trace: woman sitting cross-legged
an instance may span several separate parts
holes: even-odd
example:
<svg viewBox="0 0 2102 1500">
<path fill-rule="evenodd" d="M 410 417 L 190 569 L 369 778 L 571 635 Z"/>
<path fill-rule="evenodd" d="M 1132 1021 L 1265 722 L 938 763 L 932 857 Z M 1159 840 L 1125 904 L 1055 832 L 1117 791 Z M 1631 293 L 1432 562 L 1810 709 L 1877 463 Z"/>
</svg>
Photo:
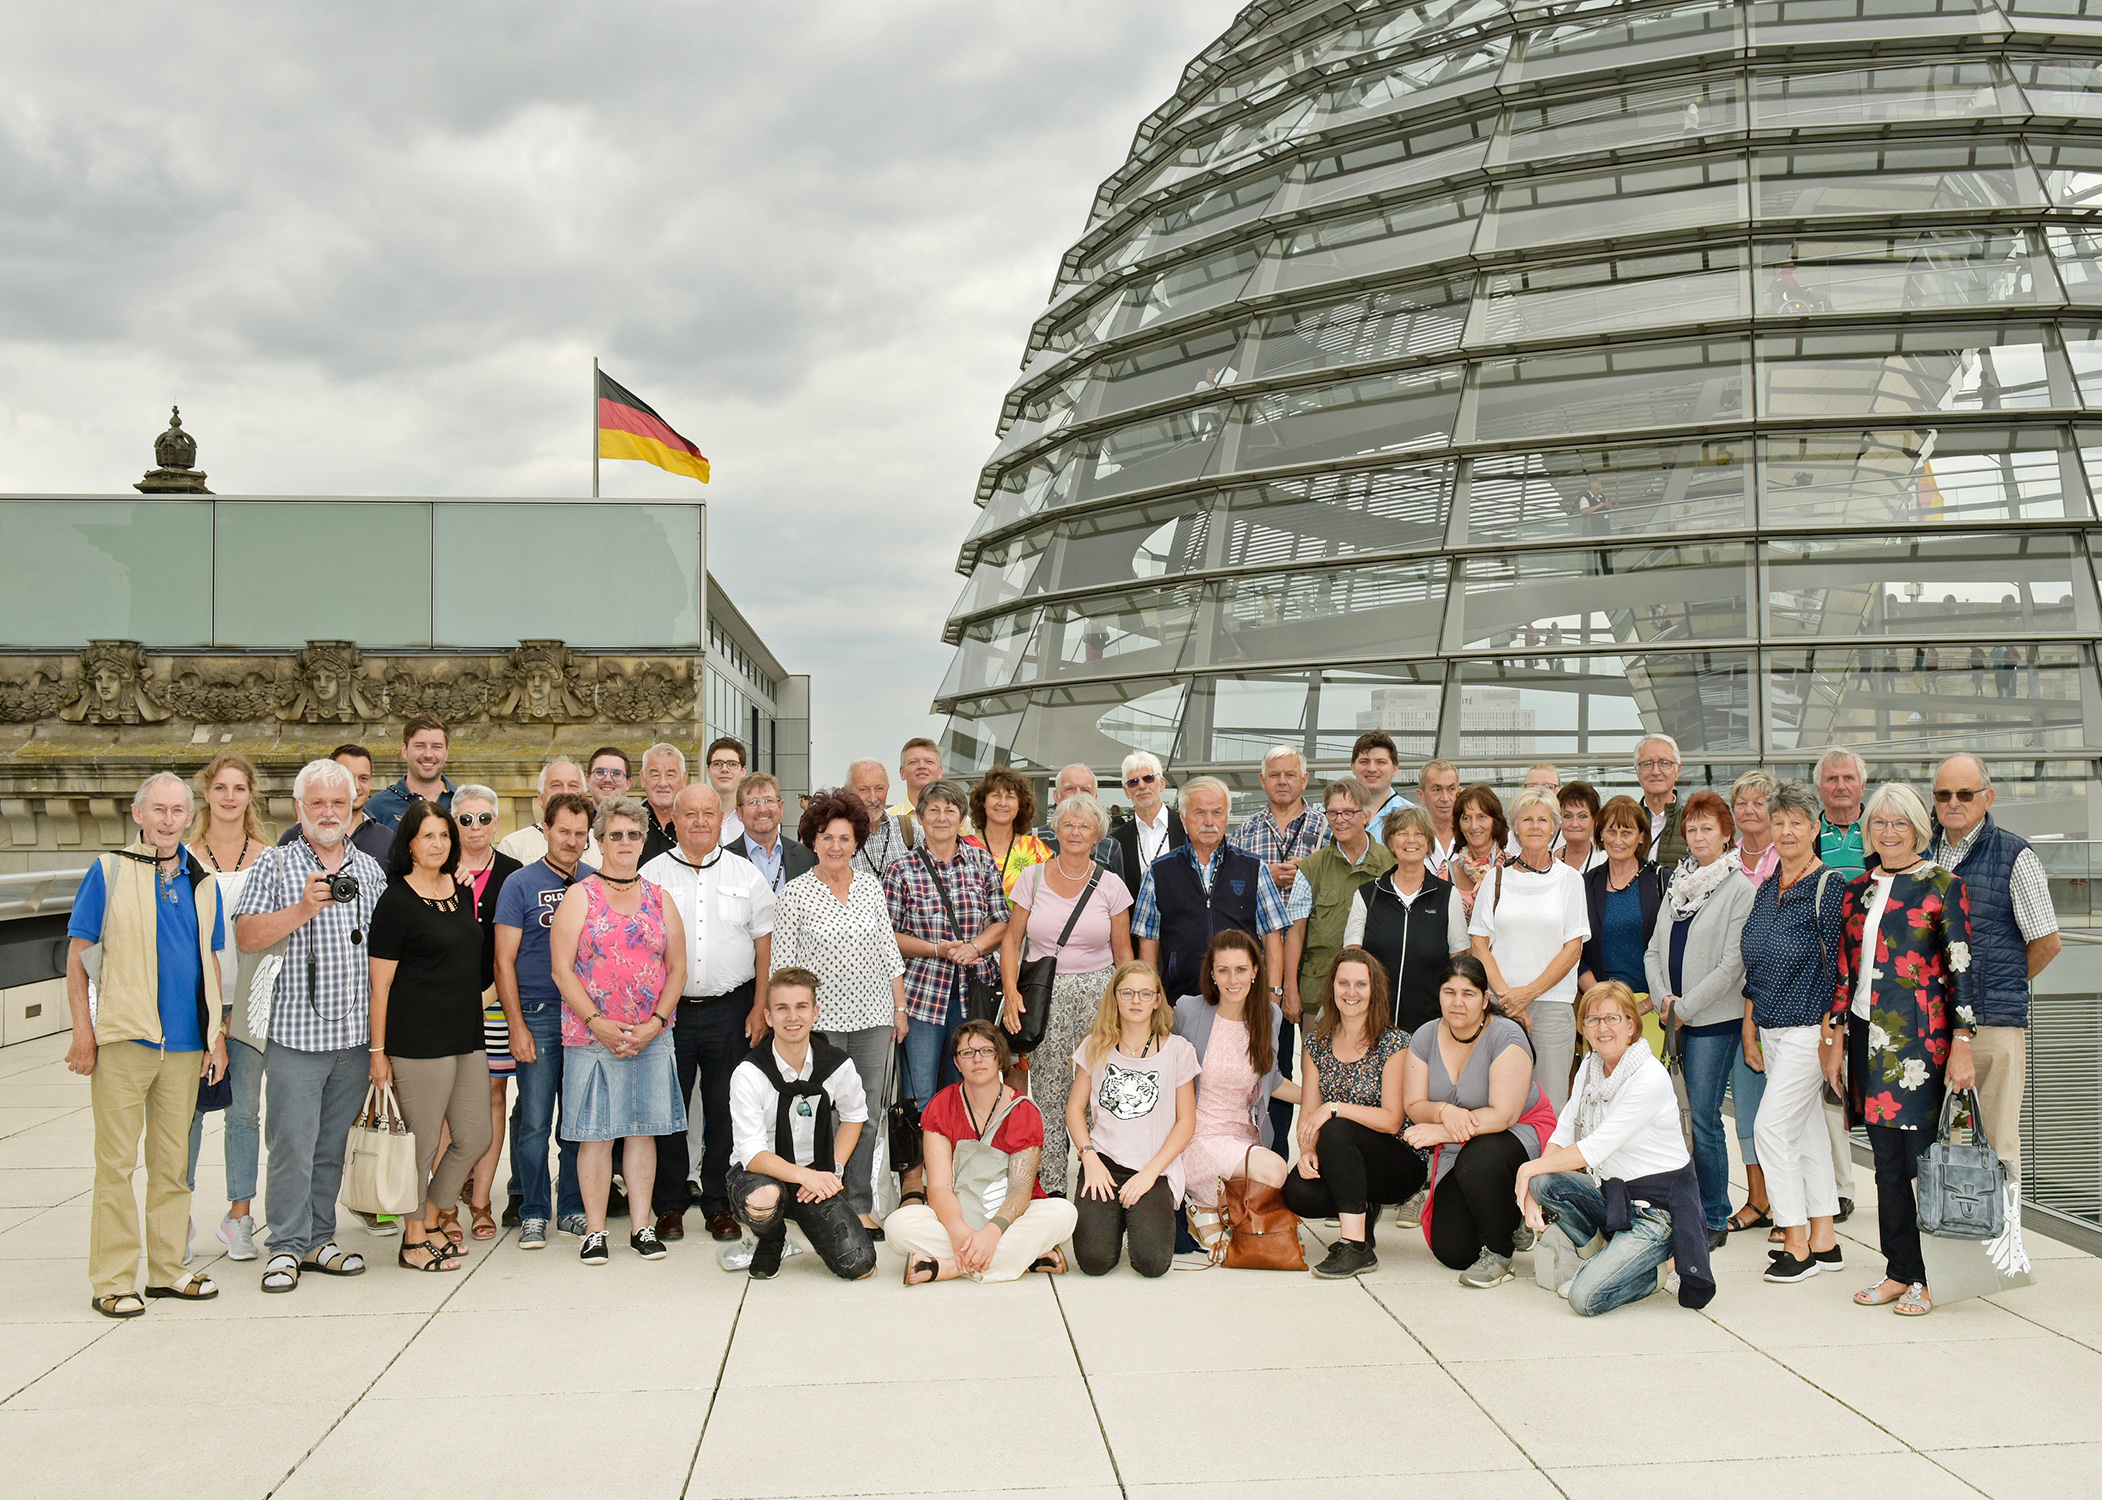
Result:
<svg viewBox="0 0 2102 1500">
<path fill-rule="evenodd" d="M 1012 1056 L 1005 1038 L 990 1021 L 968 1020 L 954 1034 L 951 1052 L 961 1080 L 938 1092 L 922 1113 L 927 1205 L 903 1205 L 885 1220 L 887 1243 L 904 1254 L 906 1285 L 965 1277 L 982 1282 L 1010 1282 L 1028 1271 L 1063 1272 L 1067 1266 L 1059 1246 L 1073 1231 L 1077 1215 L 1071 1202 L 1047 1196 L 1036 1180 L 1044 1142 L 1044 1123 L 1035 1105 L 1001 1081 Z"/>
<path fill-rule="evenodd" d="M 1452 957 L 1438 991 L 1441 1019 L 1414 1032 L 1403 1066 L 1403 1108 L 1411 1124 L 1402 1134 L 1407 1145 L 1432 1151 L 1431 1193 L 1423 1209 L 1422 1228 L 1433 1254 L 1469 1287 L 1489 1288 L 1511 1279 L 1512 1254 L 1533 1244 L 1513 1196 L 1518 1169 L 1540 1155 L 1543 1141 L 1556 1125 L 1553 1109 L 1534 1080 L 1531 1045 L 1522 1025 L 1503 1014 L 1490 994 L 1485 968 L 1471 953 Z"/>
<path fill-rule="evenodd" d="M 1269 1104 L 1273 1095 L 1295 1103 L 1298 1088 L 1281 1077 L 1277 1049 L 1282 1017 L 1257 979 L 1262 959 L 1254 937 L 1238 929 L 1223 930 L 1211 938 L 1199 973 L 1200 995 L 1179 998 L 1175 1007 L 1176 1032 L 1190 1040 L 1204 1069 L 1197 1090 L 1196 1133 L 1183 1154 L 1189 1227 L 1213 1265 L 1223 1259 L 1228 1245 L 1218 1206 L 1223 1182 L 1246 1176 L 1275 1188 L 1283 1187 L 1288 1169 L 1285 1159 L 1274 1150 Z"/>
<path fill-rule="evenodd" d="M 1428 1173 L 1418 1153 L 1399 1138 L 1403 1124 L 1403 1060 L 1409 1037 L 1390 1025 L 1389 982 L 1378 961 L 1362 948 L 1345 948 L 1331 965 L 1325 1002 L 1317 1026 L 1305 1040 L 1298 1162 L 1284 1185 L 1285 1204 L 1302 1218 L 1338 1217 L 1341 1235 L 1312 1274 L 1323 1279 L 1343 1279 L 1377 1268 L 1370 1226 L 1380 1203 L 1406 1203 L 1424 1184 Z"/>
<path fill-rule="evenodd" d="M 1537 1282 L 1566 1297 L 1578 1315 L 1599 1315 L 1660 1290 L 1660 1267 L 1675 1260 L 1681 1306 L 1700 1308 L 1714 1296 L 1699 1181 L 1681 1131 L 1675 1091 L 1664 1065 L 1642 1040 L 1638 1003 L 1624 982 L 1608 981 L 1590 988 L 1578 1004 L 1578 1023 L 1590 1049 L 1545 1152 L 1518 1168 L 1514 1194 L 1528 1226 L 1536 1231 L 1535 1272 Z M 1580 1253 L 1601 1235 L 1605 1246 L 1585 1261 Z"/>
</svg>

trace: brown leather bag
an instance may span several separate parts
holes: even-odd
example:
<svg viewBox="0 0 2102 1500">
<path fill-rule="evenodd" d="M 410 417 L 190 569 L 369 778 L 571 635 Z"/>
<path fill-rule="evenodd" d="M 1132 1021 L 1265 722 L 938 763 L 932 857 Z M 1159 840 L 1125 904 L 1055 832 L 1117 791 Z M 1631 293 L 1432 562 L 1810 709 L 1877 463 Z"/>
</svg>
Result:
<svg viewBox="0 0 2102 1500">
<path fill-rule="evenodd" d="M 1229 1239 L 1222 1265 L 1232 1268 L 1305 1272 L 1308 1268 L 1299 1237 L 1299 1218 L 1284 1205 L 1281 1190 L 1257 1181 L 1247 1174 L 1247 1156 L 1242 1177 L 1220 1180 L 1219 1205 Z"/>
</svg>

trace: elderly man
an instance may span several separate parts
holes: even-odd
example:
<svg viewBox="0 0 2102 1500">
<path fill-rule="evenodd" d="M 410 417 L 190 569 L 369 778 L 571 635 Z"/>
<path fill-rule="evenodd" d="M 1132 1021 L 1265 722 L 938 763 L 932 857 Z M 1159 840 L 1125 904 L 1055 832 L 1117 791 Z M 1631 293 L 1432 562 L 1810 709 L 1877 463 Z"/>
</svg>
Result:
<svg viewBox="0 0 2102 1500">
<path fill-rule="evenodd" d="M 291 1293 L 307 1270 L 339 1277 L 363 1273 L 363 1256 L 342 1250 L 334 1241 L 336 1205 L 344 1166 L 347 1136 L 369 1085 L 370 974 L 365 936 L 387 877 L 380 866 L 344 839 L 354 797 L 353 777 L 342 765 L 330 760 L 309 762 L 293 781 L 302 837 L 267 851 L 252 868 L 233 914 L 239 950 L 276 956 L 265 1046 L 268 1257 L 261 1280 L 263 1292 Z"/>
<path fill-rule="evenodd" d="M 65 1060 L 70 1071 L 90 1078 L 95 1168 L 90 1224 L 91 1307 L 108 1318 L 133 1318 L 146 1310 L 135 1289 L 141 1251 L 140 1219 L 131 1183 L 143 1140 L 147 1180 L 145 1225 L 146 1297 L 209 1301 L 219 1290 L 202 1270 L 185 1275 L 191 1194 L 187 1143 L 201 1076 L 216 1083 L 227 1071 L 218 952 L 224 948 L 225 928 L 215 883 L 180 842 L 192 814 L 192 790 L 179 776 L 163 771 L 148 778 L 135 793 L 130 814 L 141 835 L 137 845 L 98 858 L 78 887 L 68 923 L 66 979 L 73 1038 Z M 91 1010 L 87 953 L 99 958 L 96 1002 Z"/>
<path fill-rule="evenodd" d="M 371 797 L 365 808 L 366 815 L 374 822 L 391 831 L 404 811 L 417 800 L 429 800 L 449 811 L 454 784 L 443 775 L 449 753 L 449 734 L 442 720 L 427 714 L 410 717 L 403 725 L 402 752 L 406 773 L 396 783 Z"/>
<path fill-rule="evenodd" d="M 1988 1139 L 2015 1179 L 2020 1168 L 2020 1111 L 2025 1079 L 2025 1042 L 2032 982 L 2061 951 L 2062 942 L 2043 864 L 2028 842 L 1997 824 L 1990 815 L 1996 792 L 1980 759 L 1962 753 L 1943 762 L 1936 772 L 1933 795 L 1940 834 L 1930 853 L 1935 862 L 1963 878 L 1969 901 L 1972 964 L 1980 981 L 1971 1051 L 1977 1074 L 1976 1086 Z"/>
<path fill-rule="evenodd" d="M 1398 748 L 1386 731 L 1374 729 L 1359 735 L 1352 745 L 1351 771 L 1375 794 L 1375 809 L 1368 826 L 1368 835 L 1375 845 L 1382 845 L 1382 832 L 1386 818 L 1394 810 L 1413 805 L 1392 785 L 1399 771 Z"/>
<path fill-rule="evenodd" d="M 1430 815 L 1434 830 L 1432 848 L 1426 859 L 1426 868 L 1435 874 L 1441 872 L 1459 846 L 1455 824 L 1455 807 L 1461 787 L 1458 768 L 1452 761 L 1432 758 L 1420 769 L 1418 782 L 1419 802 Z"/>
<path fill-rule="evenodd" d="M 689 781 L 684 753 L 669 743 L 660 742 L 649 747 L 642 756 L 640 782 L 645 798 L 649 820 L 641 863 L 645 864 L 677 845 L 677 838 L 673 820 L 673 802 Z"/>
<path fill-rule="evenodd" d="M 744 744 L 734 737 L 724 736 L 711 741 L 704 754 L 704 765 L 708 781 L 715 791 L 723 811 L 720 841 L 724 847 L 742 835 L 744 830 L 736 799 L 737 788 L 748 771 L 748 759 Z"/>
<path fill-rule="evenodd" d="M 562 795 L 586 796 L 586 778 L 581 767 L 569 757 L 556 757 L 543 767 L 538 780 L 538 805 L 541 810 L 541 821 L 508 834 L 497 846 L 498 850 L 528 867 L 545 856 L 549 849 L 545 810 L 553 798 Z M 585 867 L 597 868 L 602 860 L 594 839 L 587 833 L 587 842 L 580 861 Z"/>
<path fill-rule="evenodd" d="M 1551 763 L 1537 763 L 1528 770 L 1522 784 L 1524 788 L 1541 787 L 1559 796 L 1561 781 L 1558 767 Z M 1514 856 L 1520 851 L 1516 831 L 1512 830 L 1507 837 L 1507 852 Z M 1559 853 L 1565 844 L 1559 827 L 1550 843 L 1550 853 Z"/>
<path fill-rule="evenodd" d="M 907 830 L 911 829 L 910 815 L 893 812 L 886 806 L 889 788 L 888 773 L 878 760 L 864 759 L 854 762 L 849 768 L 845 790 L 862 803 L 868 812 L 871 827 L 867 841 L 853 857 L 853 866 L 881 879 L 890 865 L 910 852 L 914 842 Z"/>
<path fill-rule="evenodd" d="M 704 1128 L 699 1200 L 710 1235 L 719 1242 L 739 1239 L 741 1230 L 731 1210 L 728 1183 L 731 1131 L 729 1092 L 731 1075 L 765 1033 L 764 1007 L 755 995 L 755 976 L 769 972 L 776 895 L 764 875 L 748 860 L 719 846 L 720 802 L 712 785 L 683 788 L 674 805 L 678 844 L 640 869 L 643 877 L 661 887 L 680 912 L 687 941 L 686 988 L 678 1005 L 673 1040 L 681 1097 L 690 1101 L 699 1077 Z M 658 1137 L 655 1189 L 650 1200 L 658 1212 L 656 1231 L 661 1240 L 683 1239 L 691 1160 L 687 1130 Z"/>
<path fill-rule="evenodd" d="M 1843 746 L 1826 749 L 1815 765 L 1814 778 L 1823 811 L 1818 838 L 1818 853 L 1825 864 L 1850 878 L 1865 873 L 1865 825 L 1860 817 L 1866 788 L 1867 766 L 1858 754 Z"/>
<path fill-rule="evenodd" d="M 1161 761 L 1149 752 L 1141 751 L 1125 756 L 1121 766 L 1122 782 L 1132 805 L 1132 816 L 1114 825 L 1106 842 L 1118 845 L 1117 864 L 1105 864 L 1124 879 L 1128 887 L 1141 883 L 1155 860 L 1188 844 L 1188 835 L 1178 811 L 1165 804 L 1166 779 Z"/>
<path fill-rule="evenodd" d="M 785 802 L 776 778 L 766 772 L 752 772 L 740 780 L 737 789 L 737 807 L 745 829 L 741 837 L 723 840 L 723 848 L 752 862 L 773 893 L 778 895 L 787 882 L 815 867 L 816 855 L 798 841 L 781 836 Z"/>
<path fill-rule="evenodd" d="M 1307 805 L 1304 794 L 1310 776 L 1305 756 L 1292 745 L 1271 747 L 1263 759 L 1260 778 L 1267 805 L 1245 821 L 1229 840 L 1231 847 L 1253 855 L 1267 866 L 1280 892 L 1291 892 L 1302 860 L 1328 843 L 1332 835 L 1324 811 Z"/>
<path fill-rule="evenodd" d="M 1184 786 L 1181 799 L 1188 844 L 1157 857 L 1147 869 L 1132 913 L 1131 930 L 1140 959 L 1154 966 L 1171 998 L 1198 993 L 1202 955 L 1217 931 L 1235 927 L 1260 938 L 1265 958 L 1265 975 L 1274 1004 L 1284 1003 L 1282 930 L 1289 924 L 1284 903 L 1267 869 L 1254 856 L 1225 847 L 1230 792 L 1217 777 L 1199 776 Z"/>
<path fill-rule="evenodd" d="M 1635 749 L 1635 770 L 1643 794 L 1642 801 L 1651 819 L 1651 857 L 1667 875 L 1686 857 L 1690 849 L 1680 829 L 1681 809 L 1675 792 L 1682 765 L 1679 749 L 1674 738 L 1661 732 L 1644 736 Z"/>
<path fill-rule="evenodd" d="M 364 852 L 385 868 L 391 852 L 393 829 L 375 822 L 364 814 L 372 794 L 373 763 L 370 751 L 358 744 L 342 744 L 333 750 L 329 756 L 352 774 L 355 790 L 353 810 L 346 837 L 351 844 Z M 301 830 L 296 820 L 279 838 L 279 844 L 289 844 L 300 836 Z"/>
<path fill-rule="evenodd" d="M 1101 800 L 1097 779 L 1091 768 L 1080 762 L 1061 768 L 1054 785 L 1054 794 L 1046 811 L 1046 822 L 1036 830 L 1036 835 L 1046 843 L 1050 858 L 1056 858 L 1060 847 L 1055 825 L 1057 807 L 1073 796 L 1082 795 Z M 1092 857 L 1105 871 L 1123 876 L 1121 865 L 1122 849 L 1114 839 L 1105 837 L 1096 842 Z"/>
<path fill-rule="evenodd" d="M 902 827 L 909 830 L 921 791 L 928 785 L 942 778 L 944 767 L 939 747 L 933 739 L 915 736 L 902 746 L 899 770 L 904 796 L 901 804 L 885 809 L 899 819 Z"/>
</svg>

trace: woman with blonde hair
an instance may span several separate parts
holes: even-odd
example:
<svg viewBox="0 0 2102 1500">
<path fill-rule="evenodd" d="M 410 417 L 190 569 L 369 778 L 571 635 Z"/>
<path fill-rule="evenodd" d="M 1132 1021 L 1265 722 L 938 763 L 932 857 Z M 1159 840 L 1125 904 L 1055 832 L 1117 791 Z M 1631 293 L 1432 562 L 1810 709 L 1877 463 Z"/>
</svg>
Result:
<svg viewBox="0 0 2102 1500">
<path fill-rule="evenodd" d="M 1186 1189 L 1180 1157 L 1196 1129 L 1196 1079 L 1202 1068 L 1192 1043 L 1174 1033 L 1174 1012 L 1159 975 L 1150 964 L 1134 961 L 1119 965 L 1105 989 L 1091 1030 L 1073 1054 L 1073 1082 L 1067 1106 L 1067 1131 L 1080 1153 L 1082 1173 L 1073 1243 L 1080 1269 L 1091 1277 L 1114 1269 L 1127 1238 L 1133 1269 L 1148 1277 L 1162 1276 L 1171 1266 L 1175 1241 L 1175 1209 Z"/>
<path fill-rule="evenodd" d="M 1522 788 L 1511 805 L 1520 851 L 1486 880 L 1473 906 L 1469 927 L 1474 955 L 1484 964 L 1494 995 L 1504 1010 L 1528 1029 L 1534 1050 L 1534 1078 L 1557 1110 L 1567 1099 L 1576 1032 L 1572 1009 L 1577 993 L 1577 965 L 1591 930 L 1584 877 L 1552 856 L 1552 841 L 1561 824 L 1557 793 L 1541 785 Z"/>
</svg>

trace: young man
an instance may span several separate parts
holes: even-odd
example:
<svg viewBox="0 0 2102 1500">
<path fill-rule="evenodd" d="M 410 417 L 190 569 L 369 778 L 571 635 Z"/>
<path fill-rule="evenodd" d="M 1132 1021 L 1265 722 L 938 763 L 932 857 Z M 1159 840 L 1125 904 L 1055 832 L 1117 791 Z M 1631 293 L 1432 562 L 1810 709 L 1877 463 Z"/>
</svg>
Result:
<svg viewBox="0 0 2102 1500">
<path fill-rule="evenodd" d="M 1399 770 L 1398 752 L 1392 737 L 1382 730 L 1372 730 L 1358 736 L 1352 746 L 1351 772 L 1374 793 L 1375 809 L 1368 825 L 1368 836 L 1375 845 L 1381 844 L 1381 834 L 1387 814 L 1395 809 L 1414 805 L 1391 785 Z"/>
<path fill-rule="evenodd" d="M 355 790 L 347 838 L 351 845 L 359 849 L 385 869 L 389 860 L 392 843 L 392 829 L 374 822 L 364 811 L 372 796 L 373 763 L 371 753 L 359 744 L 344 744 L 335 748 L 329 757 L 343 766 L 351 774 Z M 300 827 L 296 819 L 277 840 L 280 845 L 289 844 L 300 836 Z"/>
<path fill-rule="evenodd" d="M 1431 873 L 1441 873 L 1458 846 L 1454 817 L 1457 798 L 1461 789 L 1458 769 L 1454 763 L 1443 759 L 1431 759 L 1420 769 L 1418 785 L 1420 803 L 1430 815 L 1435 832 L 1431 851 L 1425 862 Z"/>
<path fill-rule="evenodd" d="M 1229 840 L 1232 847 L 1253 855 L 1267 866 L 1280 892 L 1291 892 L 1302 858 L 1325 846 L 1332 834 L 1323 810 L 1309 807 L 1303 796 L 1310 776 L 1304 755 L 1294 747 L 1281 744 L 1269 750 L 1263 759 L 1260 779 L 1266 795 L 1266 806 L 1245 821 Z"/>
<path fill-rule="evenodd" d="M 661 742 L 650 747 L 643 753 L 641 785 L 646 799 L 650 822 L 645 841 L 641 863 L 646 864 L 677 845 L 677 837 L 673 822 L 673 808 L 676 797 L 689 783 L 684 753 L 675 746 Z"/>
<path fill-rule="evenodd" d="M 1673 736 L 1652 733 L 1638 743 L 1635 753 L 1635 768 L 1642 791 L 1642 801 L 1651 818 L 1651 858 L 1668 877 L 1690 850 L 1680 829 L 1681 808 L 1675 792 L 1682 767 L 1679 749 Z"/>
<path fill-rule="evenodd" d="M 916 813 L 919 794 L 928 785 L 943 777 L 943 763 L 939 748 L 932 739 L 918 737 L 908 740 L 902 748 L 899 769 L 904 798 L 900 805 L 886 809 L 895 816 Z"/>
<path fill-rule="evenodd" d="M 772 1036 L 735 1069 L 730 1086 L 731 1141 L 729 1191 L 735 1212 L 758 1238 L 748 1275 L 769 1280 L 781 1269 L 788 1220 L 798 1224 L 827 1267 L 842 1279 L 853 1281 L 872 1275 L 877 1261 L 873 1240 L 849 1205 L 837 1167 L 849 1158 L 870 1116 L 863 1085 L 850 1060 L 827 1040 L 812 1034 L 817 1020 L 817 975 L 791 966 L 770 976 L 766 1010 Z"/>
<path fill-rule="evenodd" d="M 765 772 L 753 772 L 742 778 L 737 787 L 738 809 L 745 828 L 741 837 L 722 841 L 725 849 L 751 862 L 777 896 L 787 882 L 815 867 L 816 855 L 800 842 L 782 837 L 783 800 L 777 779 Z"/>
<path fill-rule="evenodd" d="M 633 766 L 627 753 L 618 747 L 602 746 L 592 752 L 587 761 L 589 794 L 600 807 L 612 799 L 628 794 L 632 780 Z"/>
<path fill-rule="evenodd" d="M 721 841 L 725 846 L 743 834 L 744 828 L 736 803 L 736 790 L 749 768 L 743 743 L 734 737 L 723 736 L 713 741 L 705 748 L 704 763 L 707 779 L 716 792 L 723 811 Z"/>
<path fill-rule="evenodd" d="M 445 724 L 434 715 L 417 715 L 404 722 L 402 754 L 406 769 L 403 777 L 385 790 L 372 796 L 365 811 L 372 821 L 391 831 L 407 808 L 418 800 L 429 800 L 449 811 L 454 784 L 443 775 L 449 752 L 449 737 Z"/>
<path fill-rule="evenodd" d="M 549 847 L 544 810 L 556 796 L 569 795 L 584 798 L 587 809 L 594 806 L 586 794 L 586 781 L 582 768 L 569 757 L 557 757 L 544 765 L 538 780 L 539 803 L 542 810 L 541 822 L 514 831 L 498 843 L 497 849 L 528 867 L 546 855 Z M 580 863 L 596 869 L 602 861 L 594 839 L 587 834 L 587 841 Z"/>
<path fill-rule="evenodd" d="M 1123 784 L 1132 804 L 1132 817 L 1113 825 L 1109 840 L 1119 847 L 1118 863 L 1109 867 L 1134 888 L 1142 882 L 1153 862 L 1165 854 L 1188 844 L 1188 835 L 1179 812 L 1164 803 L 1165 775 L 1161 762 L 1149 752 L 1139 751 L 1126 756 L 1121 767 Z"/>
</svg>

